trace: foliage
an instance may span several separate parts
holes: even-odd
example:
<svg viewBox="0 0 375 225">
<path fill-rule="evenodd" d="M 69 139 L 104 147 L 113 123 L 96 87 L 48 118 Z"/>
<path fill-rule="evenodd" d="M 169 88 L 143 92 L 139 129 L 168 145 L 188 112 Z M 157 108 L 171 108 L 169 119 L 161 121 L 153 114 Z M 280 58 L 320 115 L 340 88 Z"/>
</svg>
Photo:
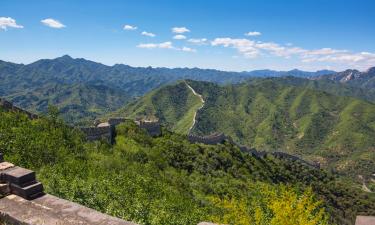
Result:
<svg viewBox="0 0 375 225">
<path fill-rule="evenodd" d="M 268 186 L 260 183 L 262 192 L 245 201 L 244 199 L 227 198 L 221 199 L 213 197 L 212 200 L 215 206 L 225 210 L 223 210 L 220 216 L 214 215 L 211 220 L 220 224 L 227 224 L 246 225 L 250 224 L 259 225 L 293 225 L 297 224 L 302 225 L 323 225 L 328 224 L 328 217 L 324 210 L 321 206 L 322 202 L 314 200 L 314 195 L 311 189 L 305 190 L 302 194 L 298 194 L 296 190 L 288 186 Z"/>
<path fill-rule="evenodd" d="M 202 104 L 199 98 L 192 93 L 190 89 L 188 89 L 185 82 L 180 82 L 175 85 L 163 87 L 154 91 L 137 101 L 126 106 L 126 115 L 131 118 L 153 119 L 157 118 L 164 122 L 171 121 L 175 121 L 175 123 L 164 123 L 170 129 L 183 134 L 187 134 L 192 124 L 195 112 Z M 122 115 L 124 110 L 115 113 L 118 115 Z"/>
<path fill-rule="evenodd" d="M 295 70 L 282 72 L 276 71 L 229 72 L 195 68 L 177 68 L 173 69 L 148 67 L 144 68 L 117 64 L 113 66 L 109 66 L 83 59 L 74 59 L 66 55 L 55 59 L 43 59 L 27 65 L 0 61 L 0 96 L 9 100 L 19 106 L 33 112 L 46 113 L 48 104 L 58 105 L 65 120 L 71 123 L 83 123 L 118 109 L 134 97 L 141 96 L 150 91 L 163 85 L 185 79 L 190 79 L 215 82 L 220 84 L 231 83 L 238 83 L 250 77 L 284 76 L 288 75 L 300 77 L 307 77 L 332 73 L 335 71 L 319 71 L 315 73 Z"/>
<path fill-rule="evenodd" d="M 249 83 L 221 86 L 207 82 L 187 81 L 197 93 L 202 94 L 205 99 L 205 106 L 199 111 L 193 133 L 200 135 L 206 135 L 216 132 L 222 132 L 231 137 L 237 142 L 260 150 L 275 151 L 286 151 L 309 160 L 318 161 L 323 166 L 354 178 L 359 174 L 369 176 L 375 169 L 375 154 L 371 154 L 375 148 L 375 104 L 348 97 L 340 97 L 323 92 L 307 88 L 286 85 L 282 83 L 294 82 L 287 78 L 255 80 Z M 124 107 L 120 114 L 135 117 L 139 115 L 151 115 L 157 118 L 177 132 L 181 130 L 179 126 L 183 118 L 179 117 L 163 116 L 180 109 L 186 113 L 194 107 L 184 101 L 172 101 L 173 93 L 187 93 L 179 98 L 184 99 L 188 95 L 186 87 L 182 87 L 180 83 L 175 85 L 162 88 L 149 94 L 135 102 Z"/>
<path fill-rule="evenodd" d="M 271 157 L 257 158 L 242 152 L 236 147 L 228 143 L 221 145 L 211 146 L 192 144 L 183 136 L 163 130 L 163 136 L 153 139 L 131 121 L 117 127 L 116 145 L 111 146 L 104 142 L 84 143 L 79 132 L 65 125 L 52 115 L 32 121 L 23 115 L 9 112 L 0 112 L 0 146 L 7 160 L 22 166 L 36 170 L 38 177 L 43 183 L 47 192 L 121 218 L 143 224 L 195 224 L 215 218 L 222 218 L 220 213 L 226 211 L 228 207 L 212 200 L 230 198 L 230 204 L 243 206 L 242 217 L 253 217 L 252 212 L 258 208 L 255 203 L 272 202 L 276 205 L 265 205 L 270 209 L 256 210 L 259 222 L 277 217 L 269 217 L 269 210 L 277 210 L 277 204 L 283 201 L 306 201 L 307 206 L 316 205 L 322 200 L 325 212 L 330 214 L 329 221 L 341 224 L 352 224 L 357 213 L 370 214 L 375 213 L 373 202 L 375 197 L 340 182 L 337 178 L 327 174 L 323 171 L 310 168 L 298 163 Z M 313 187 L 315 199 L 303 198 L 303 193 L 309 193 L 309 187 Z M 311 218 L 322 218 L 325 214 L 312 210 Z"/>
<path fill-rule="evenodd" d="M 91 122 L 100 115 L 102 115 L 118 109 L 130 100 L 130 98 L 125 92 L 102 85 L 86 84 L 62 84 L 51 82 L 45 85 L 28 88 L 7 96 L 7 99 L 11 100 L 14 104 L 33 112 L 40 112 L 44 114 L 48 112 L 48 105 L 54 105 L 58 107 L 60 113 L 65 121 L 72 124 L 86 123 Z"/>
<path fill-rule="evenodd" d="M 30 120 L 26 115 L 18 113 L 13 113 L 0 111 L 0 150 L 5 152 L 7 159 L 18 165 L 33 169 L 36 169 L 46 165 L 53 165 L 65 160 L 71 155 L 73 154 L 79 157 L 85 157 L 85 150 L 83 147 L 83 142 L 81 133 L 68 126 L 61 120 L 57 118 L 53 108 L 51 112 L 52 112 L 51 116 L 42 119 Z"/>
</svg>

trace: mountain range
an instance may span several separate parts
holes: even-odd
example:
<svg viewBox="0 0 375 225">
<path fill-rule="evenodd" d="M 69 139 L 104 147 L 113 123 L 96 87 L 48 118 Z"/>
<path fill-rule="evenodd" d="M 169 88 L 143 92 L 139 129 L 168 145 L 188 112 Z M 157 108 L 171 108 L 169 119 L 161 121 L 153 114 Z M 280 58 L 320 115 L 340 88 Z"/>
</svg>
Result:
<svg viewBox="0 0 375 225">
<path fill-rule="evenodd" d="M 95 119 L 113 116 L 158 120 L 165 126 L 160 137 L 152 138 L 131 121 L 116 128 L 117 137 L 114 146 L 99 142 L 91 143 L 85 142 L 81 133 L 51 114 L 32 120 L 18 113 L 0 107 L 0 129 L 3 136 L 0 143 L 6 157 L 21 165 L 36 169 L 49 192 L 110 214 L 149 224 L 187 224 L 195 214 L 195 221 L 203 221 L 214 207 L 209 199 L 230 195 L 249 202 L 248 195 L 265 198 L 259 195 L 286 183 L 290 187 L 289 194 L 311 188 L 331 216 L 331 222 L 339 224 L 352 224 L 357 213 L 373 214 L 373 192 L 375 188 L 372 176 L 375 170 L 375 104 L 374 67 L 362 72 L 355 70 L 336 72 L 327 70 L 311 72 L 297 70 L 285 71 L 262 70 L 239 72 L 229 72 L 207 69 L 134 67 L 123 65 L 108 66 L 91 61 L 64 56 L 56 59 L 45 59 L 26 65 L 0 61 L 0 96 L 12 101 L 16 105 L 36 113 L 46 113 L 49 105 L 55 105 L 66 122 L 77 125 L 92 124 Z M 287 159 L 278 159 L 271 154 L 261 157 L 240 151 L 239 144 L 265 152 L 283 151 L 308 161 L 318 162 L 324 170 L 309 167 Z M 222 131 L 234 141 L 214 146 L 189 143 L 186 135 L 190 134 L 203 136 Z M 169 223 L 157 220 L 160 216 L 160 211 L 164 212 Z M 139 213 L 139 205 L 153 213 Z M 119 198 L 113 198 L 110 193 L 118 193 Z M 176 209 L 179 216 L 171 220 L 171 215 L 176 215 Z"/>
<path fill-rule="evenodd" d="M 209 69 L 189 68 L 176 68 L 172 69 L 166 68 L 136 67 L 120 64 L 109 66 L 80 58 L 74 59 L 66 55 L 55 59 L 43 59 L 27 65 L 0 61 L 0 96 L 5 98 L 20 106 L 34 112 L 45 113 L 48 104 L 54 104 L 60 108 L 65 120 L 72 122 L 91 119 L 104 113 L 117 109 L 135 97 L 141 96 L 157 87 L 183 79 L 189 79 L 214 82 L 221 84 L 242 82 L 251 77 L 288 76 L 307 77 L 329 74 L 334 71 L 327 71 L 307 72 L 298 70 L 284 71 L 261 70 L 246 72 L 229 72 Z M 81 95 L 83 90 L 89 91 L 90 95 L 85 94 Z"/>
</svg>

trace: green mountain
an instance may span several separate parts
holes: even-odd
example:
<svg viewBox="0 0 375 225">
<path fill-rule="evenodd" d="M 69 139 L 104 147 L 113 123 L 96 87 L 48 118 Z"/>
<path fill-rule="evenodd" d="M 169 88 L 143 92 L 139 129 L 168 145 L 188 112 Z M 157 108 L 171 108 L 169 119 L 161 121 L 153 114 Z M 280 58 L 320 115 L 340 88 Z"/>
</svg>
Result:
<svg viewBox="0 0 375 225">
<path fill-rule="evenodd" d="M 324 166 L 353 177 L 359 174 L 369 176 L 375 171 L 375 154 L 373 154 L 375 147 L 375 104 L 350 97 L 337 96 L 321 91 L 293 86 L 283 85 L 272 79 L 267 79 L 260 82 L 221 86 L 207 82 L 186 81 L 192 88 L 204 98 L 204 107 L 198 111 L 196 118 L 197 122 L 192 130 L 193 134 L 206 135 L 216 132 L 223 132 L 233 138 L 237 142 L 261 150 L 271 151 L 282 150 L 302 157 L 308 160 L 317 161 Z M 193 123 L 194 115 L 191 111 L 197 108 L 199 101 L 197 95 L 194 100 L 187 101 L 186 99 L 192 99 L 192 92 L 183 81 L 174 85 L 159 89 L 124 107 L 118 114 L 133 117 L 155 117 L 172 129 L 183 133 L 187 133 L 186 125 L 181 126 L 180 124 Z"/>
<path fill-rule="evenodd" d="M 33 112 L 41 112 L 46 113 L 50 104 L 58 107 L 65 121 L 69 123 L 75 123 L 79 122 L 83 123 L 86 121 L 91 123 L 98 116 L 118 109 L 131 99 L 125 92 L 102 85 L 72 84 L 64 84 L 50 83 L 41 87 L 28 89 L 6 96 L 7 100 L 9 100 L 15 105 Z"/>
<path fill-rule="evenodd" d="M 5 159 L 17 165 L 35 170 L 38 175 L 38 180 L 42 181 L 47 192 L 121 218 L 143 224 L 196 224 L 202 221 L 231 224 L 271 224 L 273 218 L 309 224 L 354 224 L 355 216 L 359 214 L 370 215 L 375 213 L 374 195 L 360 190 L 349 183 L 342 183 L 337 177 L 318 169 L 311 168 L 297 162 L 275 158 L 270 155 L 264 158 L 258 158 L 240 151 L 238 147 L 228 143 L 212 146 L 188 143 L 186 136 L 172 133 L 164 129 L 161 137 L 151 138 L 133 122 L 127 122 L 116 128 L 116 143 L 112 146 L 102 142 L 86 143 L 80 132 L 66 125 L 53 114 L 32 121 L 24 114 L 3 111 L 0 107 L 0 148 L 5 155 Z"/>
<path fill-rule="evenodd" d="M 74 59 L 66 55 L 55 59 L 43 59 L 26 65 L 0 61 L 0 97 L 11 100 L 16 104 L 36 113 L 46 113 L 46 104 L 51 103 L 63 108 L 61 112 L 67 121 L 75 123 L 90 120 L 97 115 L 101 115 L 118 108 L 121 100 L 122 105 L 134 97 L 141 96 L 150 91 L 163 85 L 183 79 L 189 79 L 216 82 L 221 84 L 230 83 L 237 83 L 245 80 L 250 77 L 259 76 L 282 76 L 291 75 L 307 77 L 321 75 L 334 72 L 330 71 L 306 72 L 297 70 L 289 71 L 273 71 L 269 70 L 245 72 L 228 72 L 216 70 L 193 68 L 177 68 L 171 69 L 165 68 L 135 67 L 119 64 L 109 66 L 80 58 Z M 85 95 L 80 98 L 79 93 Z M 61 94 L 63 99 L 59 99 Z"/>
<path fill-rule="evenodd" d="M 124 114 L 132 118 L 151 119 L 151 120 L 158 119 L 162 121 L 170 129 L 180 133 L 187 133 L 192 124 L 195 112 L 197 111 L 202 104 L 199 98 L 193 94 L 191 90 L 187 86 L 185 82 L 179 82 L 174 85 L 168 85 L 162 88 L 156 89 L 138 100 L 130 103 L 124 108 L 113 114 L 120 116 Z"/>
</svg>

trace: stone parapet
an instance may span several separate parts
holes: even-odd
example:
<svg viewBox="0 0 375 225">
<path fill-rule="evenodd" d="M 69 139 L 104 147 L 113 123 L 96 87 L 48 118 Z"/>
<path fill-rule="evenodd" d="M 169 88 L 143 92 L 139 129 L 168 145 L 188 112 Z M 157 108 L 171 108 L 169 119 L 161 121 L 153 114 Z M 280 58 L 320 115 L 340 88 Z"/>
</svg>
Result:
<svg viewBox="0 0 375 225">
<path fill-rule="evenodd" d="M 135 121 L 137 125 L 141 128 L 146 130 L 149 135 L 154 137 L 162 135 L 161 134 L 161 126 L 159 122 L 155 121 L 149 121 L 137 120 L 139 121 Z"/>
<path fill-rule="evenodd" d="M 134 223 L 122 220 L 99 212 L 75 203 L 46 194 L 38 198 L 31 200 L 27 200 L 15 195 L 9 195 L 0 199 L 0 221 L 4 221 L 5 224 L 20 225 L 99 225 L 137 225 Z"/>
<path fill-rule="evenodd" d="M 216 133 L 207 136 L 189 135 L 188 136 L 188 140 L 193 143 L 201 143 L 211 145 L 220 144 L 224 142 L 226 140 L 230 140 L 229 138 L 222 133 Z"/>
<path fill-rule="evenodd" d="M 20 108 L 15 106 L 10 102 L 0 98 L 0 107 L 4 108 L 5 110 L 19 113 L 23 113 L 27 115 L 30 119 L 37 119 L 38 117 L 37 115 L 29 112 Z"/>
<path fill-rule="evenodd" d="M 30 170 L 19 167 L 7 162 L 0 162 L 0 224 L 25 225 L 109 225 L 137 225 L 134 223 L 125 221 L 99 212 L 75 203 L 47 194 L 43 194 L 43 185 L 35 179 L 35 172 Z"/>
</svg>

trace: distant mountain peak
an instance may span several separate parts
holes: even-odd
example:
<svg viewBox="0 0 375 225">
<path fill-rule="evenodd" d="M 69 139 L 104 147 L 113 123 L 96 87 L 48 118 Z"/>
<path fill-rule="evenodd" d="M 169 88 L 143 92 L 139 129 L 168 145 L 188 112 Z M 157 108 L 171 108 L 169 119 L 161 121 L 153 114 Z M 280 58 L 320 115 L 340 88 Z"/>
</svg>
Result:
<svg viewBox="0 0 375 225">
<path fill-rule="evenodd" d="M 290 70 L 289 72 L 306 72 L 301 70 L 295 68 L 295 69 Z"/>
<path fill-rule="evenodd" d="M 72 57 L 66 54 L 62 56 L 55 59 L 74 59 Z"/>
<path fill-rule="evenodd" d="M 366 73 L 371 74 L 375 74 L 375 67 L 373 67 L 369 68 L 366 72 Z"/>
</svg>

